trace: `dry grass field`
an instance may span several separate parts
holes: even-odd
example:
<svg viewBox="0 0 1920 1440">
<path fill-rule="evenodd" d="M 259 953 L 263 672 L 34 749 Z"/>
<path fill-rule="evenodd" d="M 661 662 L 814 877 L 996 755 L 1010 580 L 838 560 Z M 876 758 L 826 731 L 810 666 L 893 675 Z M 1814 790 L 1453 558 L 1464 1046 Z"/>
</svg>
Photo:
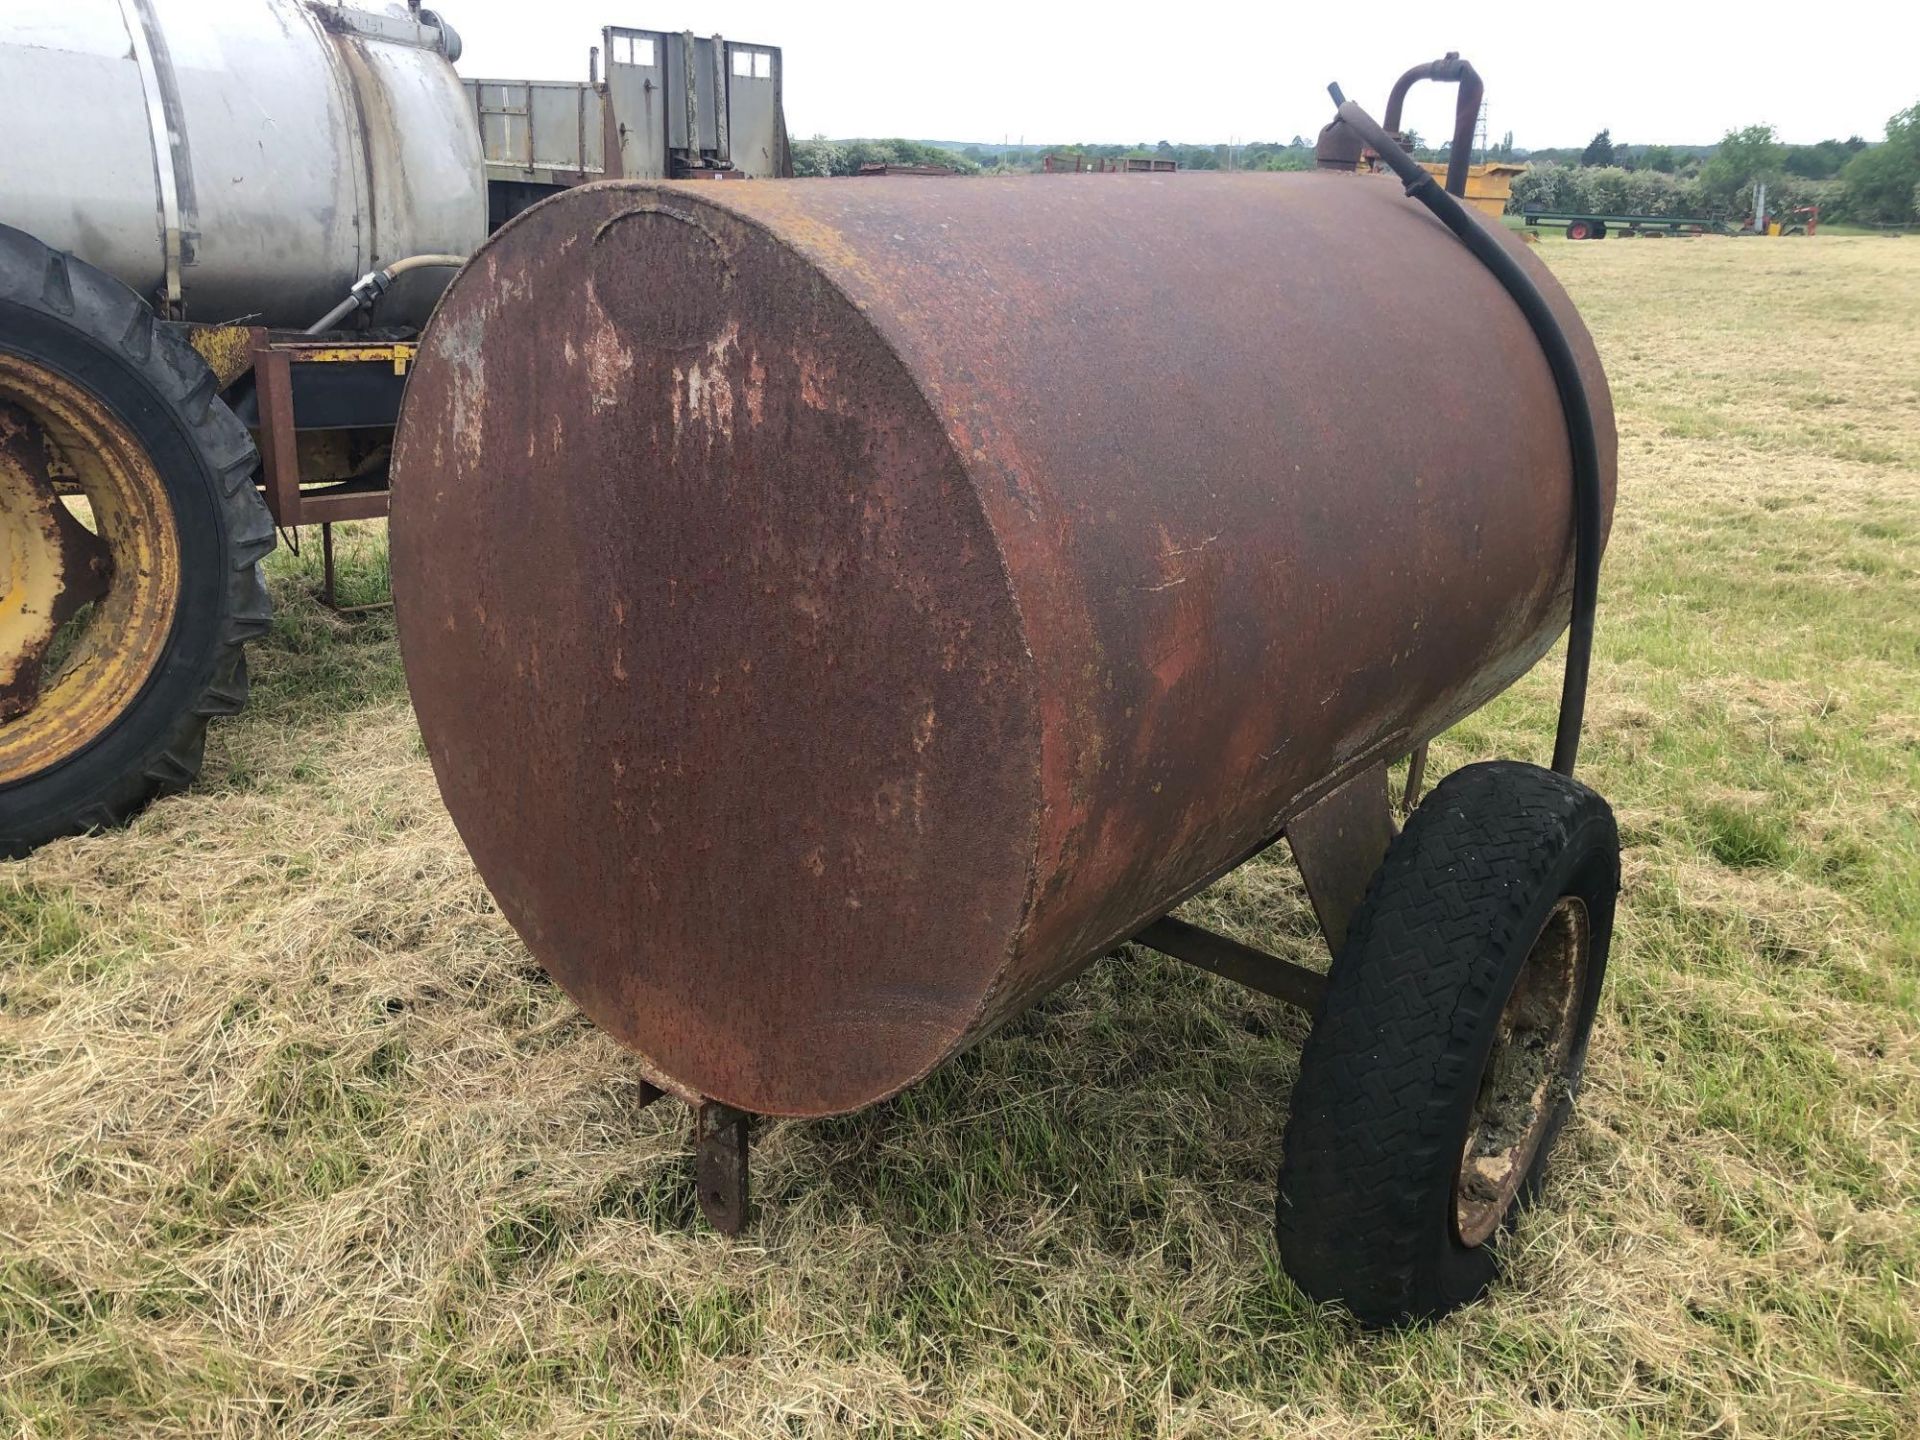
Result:
<svg viewBox="0 0 1920 1440">
<path fill-rule="evenodd" d="M 1108 960 L 896 1103 L 839 1122 L 772 1125 L 756 1147 L 759 1221 L 735 1243 L 696 1223 L 680 1106 L 641 1108 L 634 1070 L 537 971 L 480 886 L 441 808 L 410 717 L 388 615 L 341 620 L 310 602 L 316 558 L 276 557 L 277 625 L 255 656 L 255 704 L 213 734 L 205 783 L 122 832 L 59 844 L 0 872 L 0 1430 L 19 1435 L 1259 1436 L 1915 1436 L 1920 1432 L 1920 240 L 1547 242 L 1544 252 L 1583 306 L 1610 366 L 1621 418 L 1622 494 L 1604 590 L 1585 776 L 1616 803 L 1627 846 L 1625 903 L 1583 1103 L 1544 1206 L 1524 1224 L 1498 1292 L 1447 1323 L 1380 1337 L 1307 1304 L 1278 1271 L 1270 1235 L 1273 1174 L 1303 1023 L 1273 1003 L 1141 952 Z M 1216 886 L 1188 912 L 1303 957 L 1316 948 L 1294 872 L 1276 855 Z M 1552 663 L 1437 747 L 1442 767 L 1492 754 L 1545 757 L 1558 676 Z M 356 538 L 356 587 L 383 585 L 379 532 Z"/>
</svg>

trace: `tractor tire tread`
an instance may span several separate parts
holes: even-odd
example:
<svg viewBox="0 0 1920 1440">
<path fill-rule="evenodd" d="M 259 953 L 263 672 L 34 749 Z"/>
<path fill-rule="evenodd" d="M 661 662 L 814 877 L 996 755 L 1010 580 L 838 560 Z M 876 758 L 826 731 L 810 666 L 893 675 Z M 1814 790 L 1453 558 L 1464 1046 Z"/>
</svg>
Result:
<svg viewBox="0 0 1920 1440">
<path fill-rule="evenodd" d="M 155 727 L 143 747 L 147 759 L 90 783 L 90 791 L 52 815 L 39 810 L 27 820 L 0 823 L 0 856 L 20 855 L 59 835 L 98 830 L 126 822 L 160 792 L 181 788 L 199 774 L 208 717 L 234 713 L 246 692 L 243 645 L 270 628 L 270 603 L 259 565 L 275 544 L 275 528 L 253 478 L 259 456 L 245 427 L 222 399 L 211 369 L 174 326 L 159 322 L 146 302 L 116 278 L 15 228 L 0 225 L 0 301 L 50 314 L 114 352 L 173 414 L 214 481 L 209 492 L 218 511 L 228 563 L 216 620 L 218 632 L 198 696 Z"/>
</svg>

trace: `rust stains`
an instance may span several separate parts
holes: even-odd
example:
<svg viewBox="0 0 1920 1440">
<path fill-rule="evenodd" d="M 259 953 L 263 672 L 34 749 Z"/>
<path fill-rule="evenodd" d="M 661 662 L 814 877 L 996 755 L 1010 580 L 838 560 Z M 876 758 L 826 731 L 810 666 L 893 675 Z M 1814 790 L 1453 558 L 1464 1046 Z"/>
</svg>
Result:
<svg viewBox="0 0 1920 1440">
<path fill-rule="evenodd" d="M 1485 702 L 1541 656 L 1566 622 L 1570 479 L 1559 402 L 1527 322 L 1454 237 L 1391 188 L 1331 175 L 1186 176 L 1139 187 L 984 179 L 945 187 L 893 180 L 587 186 L 528 213 L 456 281 L 424 339 L 395 451 L 394 586 L 408 676 L 442 792 L 486 880 L 539 960 L 670 1089 L 769 1114 L 844 1112 L 890 1094 L 1238 861 L 1345 774 L 1398 753 Z M 1574 338 L 1612 454 L 1605 382 L 1578 318 L 1547 273 L 1521 251 Z M 480 598 L 490 623 L 447 630 Z"/>
</svg>

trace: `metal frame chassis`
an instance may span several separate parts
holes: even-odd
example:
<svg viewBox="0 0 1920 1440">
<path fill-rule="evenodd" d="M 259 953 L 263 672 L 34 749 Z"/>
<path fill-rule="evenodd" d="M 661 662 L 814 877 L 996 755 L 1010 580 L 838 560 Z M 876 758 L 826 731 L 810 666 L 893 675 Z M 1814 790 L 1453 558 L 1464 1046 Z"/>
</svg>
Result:
<svg viewBox="0 0 1920 1440">
<path fill-rule="evenodd" d="M 255 379 L 265 499 L 276 525 L 282 528 L 387 517 L 389 491 L 384 484 L 374 487 L 345 480 L 323 489 L 303 491 L 297 444 L 297 425 L 294 408 L 292 367 L 296 364 L 385 362 L 404 374 L 418 348 L 411 343 L 352 344 L 274 341 L 264 329 L 253 331 L 252 365 Z"/>
<path fill-rule="evenodd" d="M 349 607 L 337 606 L 332 526 L 335 522 L 386 518 L 389 512 L 389 487 L 345 479 L 315 490 L 303 490 L 294 402 L 293 365 L 390 363 L 398 376 L 405 374 L 419 348 L 412 342 L 351 343 L 274 340 L 268 330 L 256 327 L 250 329 L 252 365 L 258 413 L 258 446 L 262 461 L 264 498 L 277 528 L 293 530 L 306 523 L 321 527 L 323 570 L 321 601 L 331 609 L 355 611 L 382 608 L 389 602 Z"/>
</svg>

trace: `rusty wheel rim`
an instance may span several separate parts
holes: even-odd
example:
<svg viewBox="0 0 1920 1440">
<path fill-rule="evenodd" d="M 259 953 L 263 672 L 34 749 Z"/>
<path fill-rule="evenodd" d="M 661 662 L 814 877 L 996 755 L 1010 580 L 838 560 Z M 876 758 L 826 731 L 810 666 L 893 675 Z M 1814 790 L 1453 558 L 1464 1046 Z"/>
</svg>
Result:
<svg viewBox="0 0 1920 1440">
<path fill-rule="evenodd" d="M 1499 1017 L 1495 1040 L 1480 1082 L 1454 1187 L 1454 1227 L 1460 1243 L 1476 1247 L 1491 1238 L 1508 1215 L 1568 1089 L 1577 1036 L 1577 1022 L 1591 948 L 1591 925 L 1586 905 L 1579 897 L 1568 895 L 1557 900 L 1534 942 Z"/>
<path fill-rule="evenodd" d="M 21 357 L 0 352 L 0 786 L 35 776 L 78 753 L 105 733 L 138 697 L 166 650 L 178 604 L 181 573 L 178 535 L 166 489 L 138 437 L 90 391 Z"/>
</svg>

